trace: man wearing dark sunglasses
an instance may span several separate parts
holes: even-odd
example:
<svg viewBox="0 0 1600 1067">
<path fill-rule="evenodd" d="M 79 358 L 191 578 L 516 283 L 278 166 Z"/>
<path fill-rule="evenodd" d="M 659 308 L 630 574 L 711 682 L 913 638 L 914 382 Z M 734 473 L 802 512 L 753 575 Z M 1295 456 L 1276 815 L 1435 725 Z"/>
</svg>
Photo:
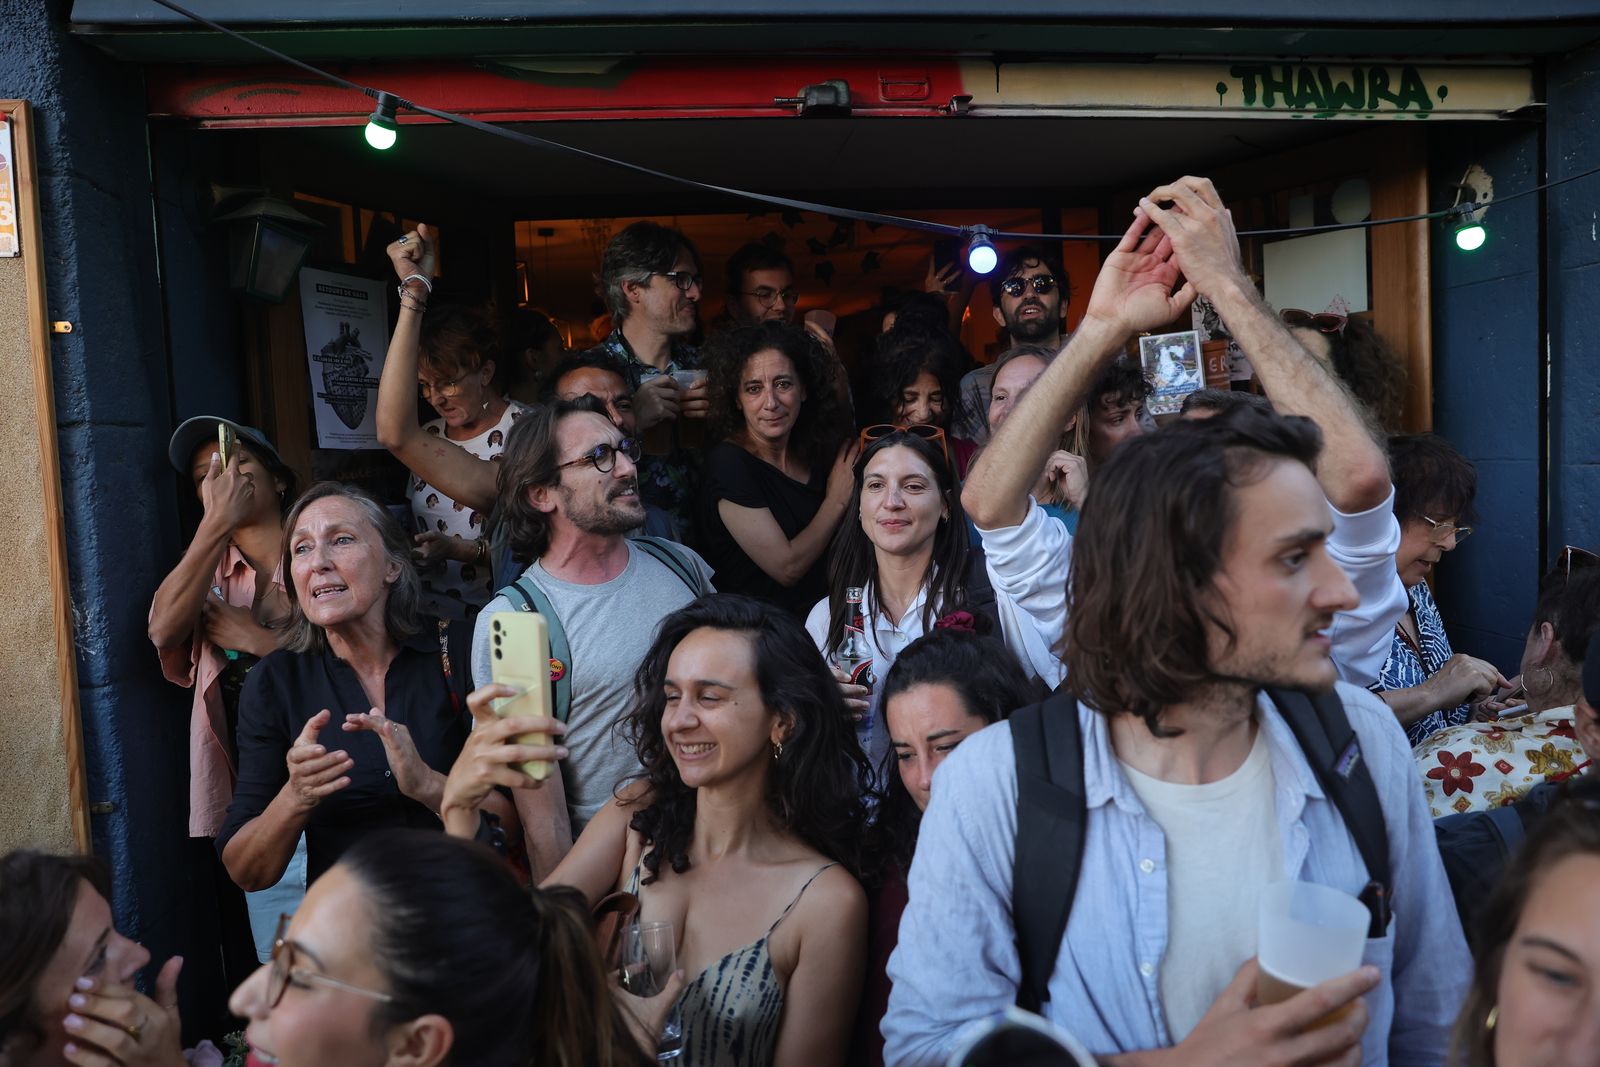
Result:
<svg viewBox="0 0 1600 1067">
<path fill-rule="evenodd" d="M 1064 342 L 1064 324 L 1069 298 L 1067 277 L 1058 253 L 1032 243 L 1009 250 L 989 281 L 995 322 L 1006 330 L 1012 344 L 1036 344 L 1058 352 Z M 982 444 L 991 433 L 984 417 L 990 405 L 995 363 L 971 371 L 960 380 L 964 407 L 963 424 L 955 429 L 955 436 Z"/>
</svg>

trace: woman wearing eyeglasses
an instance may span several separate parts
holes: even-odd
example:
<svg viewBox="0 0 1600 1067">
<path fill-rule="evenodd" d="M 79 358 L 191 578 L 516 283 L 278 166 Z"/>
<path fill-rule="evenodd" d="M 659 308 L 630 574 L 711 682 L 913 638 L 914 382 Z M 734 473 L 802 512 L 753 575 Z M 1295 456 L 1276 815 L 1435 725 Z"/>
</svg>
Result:
<svg viewBox="0 0 1600 1067">
<path fill-rule="evenodd" d="M 562 889 L 527 892 L 498 855 L 478 844 L 420 831 L 393 831 L 372 836 L 352 847 L 310 891 L 295 915 L 282 923 L 271 960 L 235 991 L 230 1007 L 249 1022 L 246 1035 L 255 1063 L 292 1067 L 517 1067 L 528 1064 L 640 1067 L 650 1062 L 615 1003 L 592 936 L 587 908 L 578 893 Z"/>
<path fill-rule="evenodd" d="M 824 552 L 848 505 L 852 483 L 848 417 L 839 401 L 833 360 L 806 330 L 780 322 L 765 322 L 719 334 L 708 349 L 711 432 L 720 441 L 705 454 L 697 521 L 704 558 L 713 566 L 721 589 L 763 598 L 799 616 L 826 591 Z"/>
<path fill-rule="evenodd" d="M 1431 433 L 1390 437 L 1389 454 L 1395 493 L 1394 509 L 1403 535 L 1395 558 L 1399 576 L 1409 595 L 1410 608 L 1397 624 L 1388 658 L 1382 667 L 1376 689 L 1399 718 L 1414 748 L 1439 730 L 1469 721 L 1473 703 L 1511 685 L 1491 663 L 1453 651 L 1427 581 L 1446 552 L 1453 551 L 1469 534 L 1477 479 L 1474 468 L 1449 442 Z"/>
<path fill-rule="evenodd" d="M 408 487 L 416 538 L 413 555 L 421 573 L 424 611 L 445 619 L 464 619 L 480 610 L 494 592 L 485 522 L 493 502 L 493 475 L 485 471 L 483 491 L 456 499 L 431 483 L 441 470 L 431 457 L 441 437 L 457 445 L 468 458 L 490 461 L 502 455 L 513 422 L 529 410 L 526 405 L 507 397 L 499 385 L 500 342 L 484 314 L 461 306 L 438 307 L 424 317 L 432 290 L 432 235 L 418 230 L 391 244 L 387 250 L 400 281 L 400 313 L 387 358 L 396 370 L 415 365 L 419 394 L 439 415 L 417 429 L 411 412 L 389 412 L 380 389 L 379 440 L 411 470 Z M 454 484 L 450 468 L 445 468 L 446 481 Z"/>
</svg>

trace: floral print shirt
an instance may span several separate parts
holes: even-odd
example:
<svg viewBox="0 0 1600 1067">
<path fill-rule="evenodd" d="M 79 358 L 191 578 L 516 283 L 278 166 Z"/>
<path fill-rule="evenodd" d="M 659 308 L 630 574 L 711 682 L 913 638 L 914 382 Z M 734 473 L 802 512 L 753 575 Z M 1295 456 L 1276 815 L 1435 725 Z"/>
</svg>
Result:
<svg viewBox="0 0 1600 1067">
<path fill-rule="evenodd" d="M 645 455 L 639 464 L 641 497 L 644 503 L 662 509 L 673 519 L 684 543 L 694 545 L 694 508 L 698 490 L 701 450 L 675 445 L 671 452 L 663 456 Z M 674 339 L 668 366 L 664 371 L 637 358 L 619 326 L 593 350 L 604 352 L 620 361 L 628 373 L 630 390 L 636 391 L 642 383 L 664 373 L 701 368 L 702 364 L 699 349 Z"/>
<path fill-rule="evenodd" d="M 1396 625 L 1389 656 L 1382 668 L 1375 691 L 1411 688 L 1421 684 L 1434 674 L 1453 654 L 1438 608 L 1425 582 L 1419 582 L 1408 591 L 1412 613 L 1416 619 L 1421 655 Z M 1433 711 L 1406 726 L 1407 737 L 1414 748 L 1440 730 L 1468 722 L 1471 716 L 1471 704 L 1464 703 L 1458 707 Z"/>
<path fill-rule="evenodd" d="M 1438 817 L 1512 804 L 1542 783 L 1563 781 L 1586 769 L 1589 762 L 1575 736 L 1572 705 L 1536 712 L 1526 712 L 1489 722 L 1475 722 L 1447 728 L 1431 736 L 1414 753 L 1432 816 Z"/>
</svg>

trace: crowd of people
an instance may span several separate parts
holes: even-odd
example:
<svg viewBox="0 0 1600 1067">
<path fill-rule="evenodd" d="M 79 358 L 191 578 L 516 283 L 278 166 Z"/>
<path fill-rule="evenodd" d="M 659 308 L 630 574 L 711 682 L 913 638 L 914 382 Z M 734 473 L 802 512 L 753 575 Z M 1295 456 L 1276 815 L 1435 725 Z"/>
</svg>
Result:
<svg viewBox="0 0 1600 1067">
<path fill-rule="evenodd" d="M 1037 1014 L 1106 1067 L 1332 1065 L 1591 1067 L 1600 1058 L 1600 788 L 1600 558 L 1568 547 L 1544 577 L 1516 671 L 1453 650 L 1428 579 L 1472 531 L 1476 473 L 1444 438 L 1395 432 L 1405 382 L 1397 359 L 1360 319 L 1269 308 L 1243 266 L 1230 215 L 1209 181 L 1187 177 L 1151 191 L 1092 282 L 1075 330 L 1066 328 L 1072 286 L 1050 247 L 1008 248 L 989 284 L 1008 350 L 977 368 L 962 348 L 960 285 L 889 308 L 872 350 L 843 359 L 827 316 L 798 321 L 793 267 L 777 248 L 751 244 L 727 264 L 727 314 L 699 345 L 702 260 L 684 234 L 648 221 L 627 226 L 606 247 L 598 277 L 613 329 L 595 349 L 542 354 L 536 386 L 508 394 L 500 344 L 481 311 L 433 302 L 435 233 L 422 225 L 390 245 L 400 308 L 378 391 L 378 439 L 409 471 L 404 519 L 362 487 L 323 481 L 304 491 L 265 435 L 239 425 L 237 456 L 218 455 L 216 417 L 186 420 L 168 450 L 204 512 L 192 541 L 153 598 L 148 631 L 169 681 L 192 688 L 189 835 L 211 850 L 234 1011 L 255 1064 L 863 1065 L 978 1064 L 975 1044 L 1016 1006 Z M 222 1064 L 177 1009 L 181 959 L 161 965 L 112 927 L 107 870 L 96 860 L 19 851 L 0 860 L 0 1066 Z M 1319 981 L 1274 974 L 1259 954 L 1268 888 L 1287 881 L 1331 887 L 1365 908 L 1359 964 Z M 1254 387 L 1191 392 L 1180 415 L 1151 419 L 1135 339 L 1185 321 L 1203 296 L 1254 368 Z M 532 711 L 498 673 L 501 622 L 536 611 L 549 630 L 549 690 Z"/>
</svg>

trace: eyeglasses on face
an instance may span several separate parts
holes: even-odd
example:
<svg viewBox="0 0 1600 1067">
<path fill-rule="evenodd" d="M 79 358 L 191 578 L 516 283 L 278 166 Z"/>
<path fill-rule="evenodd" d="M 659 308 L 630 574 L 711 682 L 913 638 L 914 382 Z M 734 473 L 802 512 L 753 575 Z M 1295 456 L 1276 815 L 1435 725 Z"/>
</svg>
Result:
<svg viewBox="0 0 1600 1067">
<path fill-rule="evenodd" d="M 1054 291 L 1057 286 L 1057 280 L 1051 275 L 1046 274 L 1032 276 L 1027 278 L 1017 277 L 1007 278 L 1001 285 L 1001 289 L 1007 296 L 1016 297 L 1021 296 L 1026 285 L 1031 285 L 1033 292 L 1038 295 L 1046 295 Z"/>
<path fill-rule="evenodd" d="M 471 372 L 464 372 L 454 378 L 434 383 L 419 381 L 418 390 L 421 397 L 426 400 L 431 396 L 437 396 L 444 399 L 454 398 L 462 393 L 464 381 L 469 377 Z"/>
<path fill-rule="evenodd" d="M 946 465 L 950 465 L 950 455 L 945 431 L 940 427 L 929 424 L 915 424 L 904 426 L 892 424 L 875 424 L 862 428 L 858 438 L 858 448 L 864 450 L 869 444 L 896 433 L 902 433 L 937 444 L 942 451 Z"/>
<path fill-rule="evenodd" d="M 270 1010 L 278 1005 L 290 984 L 303 986 L 319 985 L 359 995 L 384 1003 L 392 1002 L 395 998 L 390 994 L 368 989 L 315 972 L 296 968 L 296 949 L 292 942 L 284 939 L 291 917 L 286 914 L 280 916 L 270 958 L 266 996 L 266 1007 Z"/>
<path fill-rule="evenodd" d="M 652 276 L 657 276 L 667 278 L 681 291 L 687 292 L 693 288 L 703 287 L 703 275 L 688 271 L 670 271 L 668 272 L 650 272 Z"/>
<path fill-rule="evenodd" d="M 642 447 L 638 440 L 631 438 L 625 438 L 615 445 L 604 443 L 592 448 L 573 460 L 558 464 L 556 469 L 560 470 L 590 462 L 599 473 L 611 473 L 614 469 L 617 455 L 620 453 L 636 463 L 641 459 Z"/>
<path fill-rule="evenodd" d="M 1453 521 L 1439 522 L 1426 516 L 1422 516 L 1424 522 L 1430 526 L 1429 538 L 1436 544 L 1442 544 L 1454 536 L 1457 545 L 1472 534 L 1473 526 L 1459 525 Z"/>
<path fill-rule="evenodd" d="M 1312 313 L 1300 309 L 1286 308 L 1279 312 L 1280 320 L 1289 327 L 1313 329 L 1325 333 L 1343 334 L 1347 324 L 1347 316 L 1333 313 Z"/>
<path fill-rule="evenodd" d="M 770 308 L 780 301 L 787 306 L 795 304 L 797 300 L 797 289 L 792 286 L 779 289 L 762 286 L 750 291 L 741 291 L 741 295 L 754 296 L 764 308 Z"/>
</svg>

